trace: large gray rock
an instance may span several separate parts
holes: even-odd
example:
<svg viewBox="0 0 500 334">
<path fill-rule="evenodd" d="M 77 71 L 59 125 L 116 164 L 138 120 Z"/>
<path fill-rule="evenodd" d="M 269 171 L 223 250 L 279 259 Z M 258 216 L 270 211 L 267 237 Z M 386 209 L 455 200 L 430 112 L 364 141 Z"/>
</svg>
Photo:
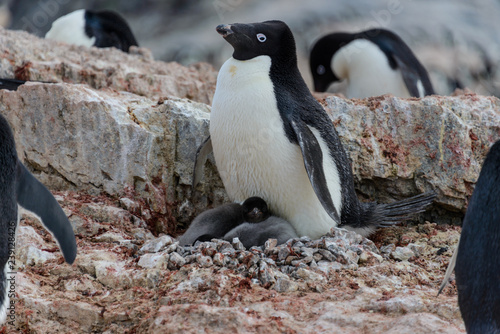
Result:
<svg viewBox="0 0 500 334">
<path fill-rule="evenodd" d="M 181 208 L 189 217 L 178 217 L 180 221 L 187 221 L 192 215 L 205 209 L 208 204 L 219 204 L 226 200 L 220 180 L 208 170 L 206 181 L 200 188 L 207 190 L 201 194 L 197 194 L 196 201 L 190 201 L 191 192 L 190 187 L 192 170 L 196 149 L 208 134 L 208 120 L 210 108 L 205 104 L 179 99 L 169 99 L 160 103 L 132 94 L 107 90 L 95 91 L 83 85 L 53 84 L 25 84 L 16 91 L 0 91 L 0 113 L 6 117 L 14 130 L 19 157 L 38 178 L 51 189 L 64 190 L 81 190 L 94 194 L 102 192 L 112 195 L 117 195 L 129 190 L 144 200 L 147 207 L 155 213 L 171 215 L 172 209 Z M 173 202 L 180 203 L 175 208 Z"/>
<path fill-rule="evenodd" d="M 500 138 L 500 99 L 493 97 L 484 97 L 471 94 L 449 97 L 430 96 L 423 99 L 401 99 L 388 96 L 370 98 L 365 100 L 348 100 L 332 96 L 326 99 L 325 108 L 332 118 L 338 132 L 351 159 L 358 190 L 369 198 L 379 198 L 384 200 L 395 199 L 432 189 L 436 190 L 439 196 L 436 202 L 443 211 L 433 217 L 436 222 L 460 222 L 475 184 L 483 161 L 492 143 Z"/>
</svg>

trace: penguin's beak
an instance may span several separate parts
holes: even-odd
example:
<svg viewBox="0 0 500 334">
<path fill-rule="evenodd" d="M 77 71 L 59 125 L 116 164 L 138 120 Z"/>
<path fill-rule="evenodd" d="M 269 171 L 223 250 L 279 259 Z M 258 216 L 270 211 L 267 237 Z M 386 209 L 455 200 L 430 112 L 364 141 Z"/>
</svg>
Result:
<svg viewBox="0 0 500 334">
<path fill-rule="evenodd" d="M 216 27 L 216 31 L 223 37 L 225 38 L 230 35 L 234 33 L 232 29 L 231 25 L 227 24 L 221 24 Z"/>
</svg>

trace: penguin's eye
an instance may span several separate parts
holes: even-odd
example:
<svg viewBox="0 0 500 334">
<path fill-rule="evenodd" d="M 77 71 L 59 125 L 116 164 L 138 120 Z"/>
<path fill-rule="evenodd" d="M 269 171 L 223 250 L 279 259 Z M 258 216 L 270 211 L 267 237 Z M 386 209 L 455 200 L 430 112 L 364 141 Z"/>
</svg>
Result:
<svg viewBox="0 0 500 334">
<path fill-rule="evenodd" d="M 260 33 L 259 32 L 256 36 L 259 42 L 265 42 L 267 38 L 264 34 Z"/>
<path fill-rule="evenodd" d="M 317 68 L 317 72 L 319 75 L 323 75 L 326 71 L 324 66 L 323 65 L 319 65 Z"/>
</svg>

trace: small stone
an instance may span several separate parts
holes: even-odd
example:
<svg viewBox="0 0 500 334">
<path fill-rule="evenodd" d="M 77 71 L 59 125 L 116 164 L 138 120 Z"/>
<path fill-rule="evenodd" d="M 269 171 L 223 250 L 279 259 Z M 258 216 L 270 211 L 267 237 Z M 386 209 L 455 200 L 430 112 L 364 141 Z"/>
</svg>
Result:
<svg viewBox="0 0 500 334">
<path fill-rule="evenodd" d="M 149 252 L 150 253 L 155 253 L 159 251 L 165 246 L 171 245 L 173 243 L 174 239 L 168 235 L 164 235 L 149 241 L 147 242 L 146 242 L 140 250 L 141 253 Z"/>
<path fill-rule="evenodd" d="M 270 286 L 276 282 L 274 273 L 273 273 L 272 269 L 268 266 L 266 262 L 262 261 L 261 260 L 259 267 L 259 280 L 262 285 L 266 288 L 270 287 Z"/>
<path fill-rule="evenodd" d="M 213 257 L 213 263 L 219 266 L 223 266 L 224 264 L 224 255 L 221 253 L 215 253 Z"/>
<path fill-rule="evenodd" d="M 390 245 L 387 245 L 380 247 L 380 251 L 382 254 L 383 255 L 387 255 L 387 256 L 391 254 L 396 248 L 397 247 L 393 244 L 388 244 Z"/>
<path fill-rule="evenodd" d="M 400 247 L 398 246 L 391 254 L 392 258 L 396 259 L 394 260 L 404 261 L 410 259 L 410 258 L 415 256 L 415 254 L 412 250 L 407 247 Z"/>
<path fill-rule="evenodd" d="M 293 261 L 300 259 L 298 258 L 300 257 L 289 255 L 291 256 L 288 256 L 285 260 L 285 264 L 290 265 L 292 262 Z"/>
<path fill-rule="evenodd" d="M 314 251 L 314 249 L 305 247 L 303 248 L 302 249 L 301 255 L 305 257 L 313 257 Z"/>
<path fill-rule="evenodd" d="M 201 265 L 202 267 L 207 268 L 205 267 L 210 267 L 213 263 L 213 262 L 211 257 L 202 255 L 203 254 L 198 254 L 196 258 L 197 263 Z"/>
<path fill-rule="evenodd" d="M 178 269 L 184 265 L 186 264 L 186 260 L 180 255 L 176 252 L 174 252 L 169 255 L 168 269 L 174 270 Z"/>
<path fill-rule="evenodd" d="M 323 259 L 323 255 L 320 253 L 318 252 L 314 254 L 313 257 L 314 261 L 318 262 L 319 261 Z"/>
<path fill-rule="evenodd" d="M 301 268 L 296 271 L 295 275 L 296 277 L 304 280 L 307 282 L 326 283 L 326 278 L 322 275 L 307 268 Z"/>
<path fill-rule="evenodd" d="M 407 245 L 407 247 L 414 252 L 415 256 L 420 256 L 423 252 L 425 248 L 425 247 L 419 244 L 411 243 Z"/>
<path fill-rule="evenodd" d="M 285 246 L 285 247 L 280 248 L 279 252 L 278 250 L 278 260 L 281 261 L 285 261 L 288 256 L 290 255 L 290 251 L 289 251 L 288 247 Z"/>
<path fill-rule="evenodd" d="M 132 212 L 136 212 L 140 210 L 140 204 L 128 198 L 124 197 L 119 199 L 120 205 L 125 209 Z"/>
<path fill-rule="evenodd" d="M 286 275 L 280 275 L 280 276 L 276 278 L 276 282 L 272 288 L 278 292 L 284 293 L 282 292 L 288 292 L 297 291 L 298 289 L 298 285 Z"/>
<path fill-rule="evenodd" d="M 324 249 L 319 249 L 319 254 L 321 254 L 324 259 L 327 260 L 331 262 L 335 260 L 335 258 L 333 254 L 329 251 Z"/>
<path fill-rule="evenodd" d="M 277 239 L 269 239 L 265 242 L 264 249 L 267 250 L 268 250 L 276 247 L 277 245 Z"/>
<path fill-rule="evenodd" d="M 246 249 L 240 241 L 239 238 L 235 237 L 232 241 L 232 245 L 235 250 L 246 250 Z"/>
<path fill-rule="evenodd" d="M 168 261 L 168 256 L 165 256 L 165 254 L 159 253 L 149 253 L 142 255 L 139 259 L 138 264 L 140 267 L 144 268 L 153 269 L 151 268 L 163 269 L 167 267 Z"/>
</svg>

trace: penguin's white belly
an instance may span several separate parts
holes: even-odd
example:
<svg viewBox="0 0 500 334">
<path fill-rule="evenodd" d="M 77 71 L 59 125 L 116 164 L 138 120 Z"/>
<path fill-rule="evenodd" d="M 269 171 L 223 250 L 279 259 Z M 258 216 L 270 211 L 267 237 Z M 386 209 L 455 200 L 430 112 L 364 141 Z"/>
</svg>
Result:
<svg viewBox="0 0 500 334">
<path fill-rule="evenodd" d="M 269 76 L 270 58 L 266 56 L 260 56 L 243 62 L 230 58 L 220 69 L 211 112 L 210 132 L 216 164 L 229 197 L 233 200 L 241 202 L 252 196 L 260 196 L 267 202 L 272 212 L 290 222 L 300 236 L 306 235 L 316 238 L 328 232 L 336 223 L 323 208 L 312 187 L 305 169 L 302 154 L 298 145 L 292 143 L 287 139 L 277 105 L 272 82 Z"/>
</svg>

